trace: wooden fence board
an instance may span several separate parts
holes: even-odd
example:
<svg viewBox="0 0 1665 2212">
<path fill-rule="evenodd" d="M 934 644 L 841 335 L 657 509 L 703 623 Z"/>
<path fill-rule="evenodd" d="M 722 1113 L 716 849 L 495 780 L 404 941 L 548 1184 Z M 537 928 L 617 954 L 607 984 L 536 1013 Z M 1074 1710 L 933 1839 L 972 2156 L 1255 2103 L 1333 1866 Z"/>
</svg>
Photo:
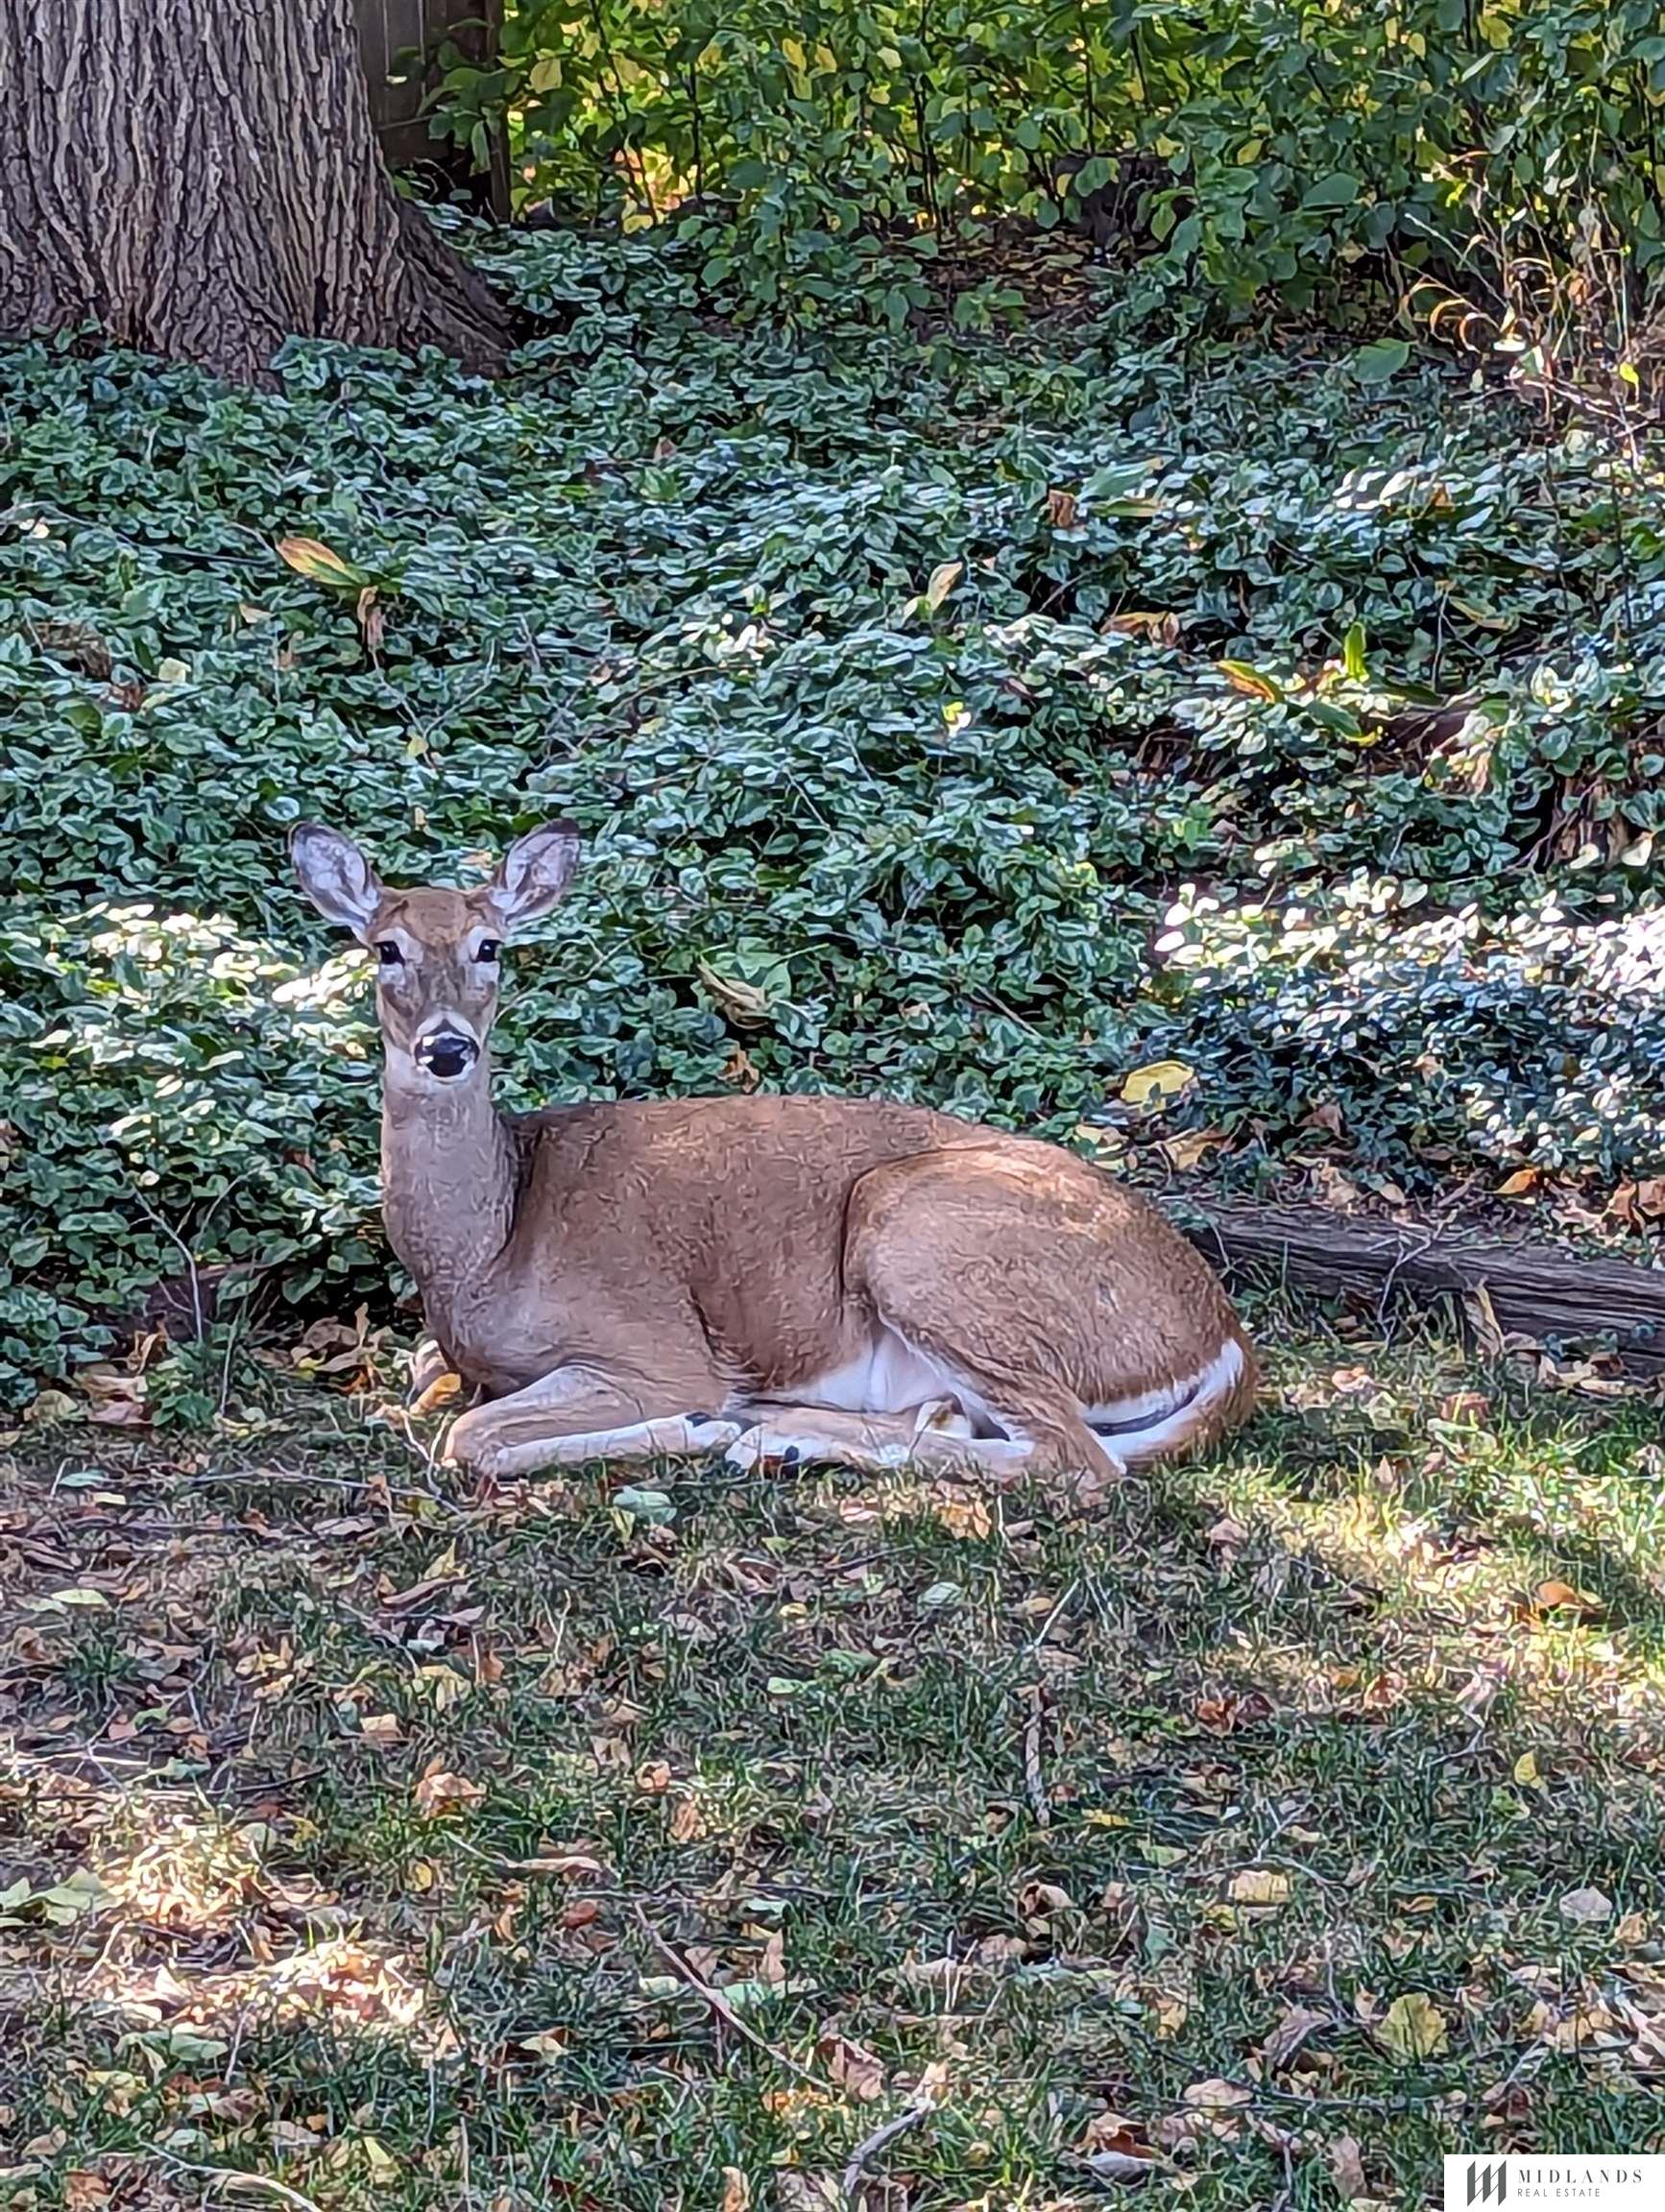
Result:
<svg viewBox="0 0 1665 2212">
<path fill-rule="evenodd" d="M 420 57 L 433 57 L 448 39 L 484 65 L 495 58 L 500 32 L 502 0 L 354 0 L 362 61 L 369 91 L 373 121 L 387 162 L 393 168 L 423 166 L 439 170 L 487 200 L 500 221 L 509 218 L 507 150 L 500 138 L 493 148 L 489 179 L 477 178 L 467 151 L 432 137 L 422 108 L 431 73 Z"/>
</svg>

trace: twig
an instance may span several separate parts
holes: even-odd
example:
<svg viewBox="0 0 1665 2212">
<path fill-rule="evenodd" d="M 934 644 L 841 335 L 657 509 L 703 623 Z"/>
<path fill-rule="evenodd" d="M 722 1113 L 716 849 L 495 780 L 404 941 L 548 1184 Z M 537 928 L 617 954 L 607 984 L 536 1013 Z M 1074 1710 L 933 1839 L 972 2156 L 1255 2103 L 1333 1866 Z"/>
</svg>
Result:
<svg viewBox="0 0 1665 2212">
<path fill-rule="evenodd" d="M 720 1991 L 704 1982 L 685 1958 L 658 1933 L 639 1903 L 632 1902 L 632 1911 L 639 1928 L 660 1957 L 708 2008 L 715 2017 L 794 2077 L 822 2092 L 827 2085 L 815 2075 L 763 2038 L 740 2015 Z"/>
<path fill-rule="evenodd" d="M 359 1479 L 306 1473 L 294 1473 L 261 1468 L 245 1471 L 231 1469 L 212 1470 L 205 1473 L 163 1478 L 166 1487 L 177 1489 L 226 1486 L 290 1488 L 321 1487 L 345 1492 L 375 1492 L 390 1499 L 426 1502 L 455 1518 L 468 1518 L 465 1509 L 437 1492 L 418 1486 L 398 1486 L 375 1478 Z"/>
<path fill-rule="evenodd" d="M 173 1243 L 185 1262 L 191 1296 L 193 1319 L 196 1340 L 201 1341 L 205 1334 L 205 1312 L 199 1265 L 195 1253 L 166 1219 L 151 1206 L 133 1184 L 129 1186 L 135 1204 L 148 1220 Z"/>
<path fill-rule="evenodd" d="M 1039 1679 L 1019 1694 L 1028 1701 L 1030 1709 L 1024 1732 L 1023 1750 L 1026 1789 L 1037 1824 L 1044 1830 L 1051 1825 L 1050 1806 L 1042 1765 L 1043 1734 L 1047 1708 L 1047 1688 Z M 1078 1584 L 1072 1582 L 1055 1603 L 1029 1646 L 1029 1654 L 1037 1660 L 1046 1640 L 1074 1599 Z"/>
<path fill-rule="evenodd" d="M 249 2171 L 188 2161 L 158 2146 L 158 2155 L 177 2169 L 211 2178 L 225 2188 L 238 2188 L 265 2192 L 296 2208 L 296 2212 L 320 2212 L 320 2207 L 311 2199 L 278 2179 Z"/>
<path fill-rule="evenodd" d="M 931 2109 L 930 2102 L 923 2101 L 908 2107 L 867 2136 L 857 2147 L 845 2168 L 842 2178 L 842 2190 L 847 2202 L 853 2206 L 859 2206 L 863 2186 L 865 2168 L 892 2142 L 924 2120 Z"/>
<path fill-rule="evenodd" d="M 1026 1789 L 1038 1826 L 1045 1830 L 1051 1825 L 1051 1813 L 1042 1764 L 1042 1744 L 1046 1707 L 1044 1687 L 1038 1683 L 1028 1687 L 1023 1694 L 1028 1701 L 1029 1711 L 1024 1731 L 1023 1749 Z"/>
</svg>

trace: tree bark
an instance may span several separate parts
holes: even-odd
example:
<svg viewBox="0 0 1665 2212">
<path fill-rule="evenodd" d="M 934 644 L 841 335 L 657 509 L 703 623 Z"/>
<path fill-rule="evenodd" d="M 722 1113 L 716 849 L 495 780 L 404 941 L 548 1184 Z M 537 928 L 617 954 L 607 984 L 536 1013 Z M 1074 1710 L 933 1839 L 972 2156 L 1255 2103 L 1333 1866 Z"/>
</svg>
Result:
<svg viewBox="0 0 1665 2212">
<path fill-rule="evenodd" d="M 385 349 L 436 346 L 483 373 L 500 368 L 510 336 L 507 311 L 413 204 L 396 195 L 374 143 L 350 0 L 0 0 L 0 334 L 97 325 L 110 341 L 194 363 L 237 380 L 265 382 L 278 346 L 294 333 Z"/>
</svg>

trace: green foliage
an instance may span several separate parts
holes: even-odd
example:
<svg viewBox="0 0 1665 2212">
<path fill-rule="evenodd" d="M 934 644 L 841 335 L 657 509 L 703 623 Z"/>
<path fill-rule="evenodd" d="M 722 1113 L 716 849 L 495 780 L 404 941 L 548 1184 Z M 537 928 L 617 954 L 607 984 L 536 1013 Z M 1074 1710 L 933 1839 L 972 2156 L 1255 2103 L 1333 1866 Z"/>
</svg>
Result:
<svg viewBox="0 0 1665 2212">
<path fill-rule="evenodd" d="M 1028 0 L 953 0 L 933 9 L 872 0 L 519 0 L 510 10 L 498 68 L 452 59 L 434 126 L 484 151 L 487 120 L 506 113 L 525 197 L 638 225 L 670 217 L 700 248 L 702 286 L 724 304 L 812 320 L 855 294 L 894 325 L 929 299 L 929 258 L 969 225 L 1008 210 L 1048 228 L 1087 209 L 1131 236 L 1161 284 L 1196 288 L 1236 310 L 1271 292 L 1297 307 L 1334 297 L 1360 263 L 1399 285 L 1421 267 L 1450 272 L 1475 243 L 1508 236 L 1511 257 L 1568 252 L 1596 220 L 1644 275 L 1663 252 L 1658 113 L 1665 103 L 1665 42 L 1654 0 L 1211 0 L 1189 10 L 1127 0 L 1037 7 Z M 987 294 L 965 299 L 964 321 L 988 311 Z"/>
<path fill-rule="evenodd" d="M 385 1295 L 388 1266 L 375 1225 L 374 1050 L 362 957 L 326 933 L 286 878 L 285 830 L 304 810 L 362 834 L 396 879 L 470 867 L 543 812 L 573 815 L 590 844 L 582 884 L 540 942 L 516 954 L 501 1056 L 514 1100 L 712 1090 L 730 1082 L 904 1094 L 1056 1132 L 1108 1114 L 1131 1067 L 1173 1056 L 1199 1078 L 1165 1122 L 1119 1110 L 1134 1141 L 1194 1118 L 1233 1139 L 1229 1171 L 1249 1181 L 1327 1147 L 1411 1189 L 1535 1162 L 1606 1184 L 1661 1157 L 1665 925 L 1646 887 L 1661 803 L 1665 663 L 1647 640 L 1665 591 L 1658 503 L 1580 445 L 1523 445 L 1519 421 L 1426 370 L 1361 387 L 1351 359 L 1149 342 L 1125 316 L 1061 355 L 873 340 L 766 345 L 709 326 L 677 253 L 553 238 L 502 250 L 501 276 L 568 320 L 493 388 L 450 369 L 298 347 L 280 395 L 227 391 L 187 370 L 35 347 L 0 361 L 10 602 L 0 737 L 0 1388 L 67 1369 L 183 1261 L 252 1265 L 263 1299 Z M 296 571 L 275 546 L 309 537 L 376 582 L 379 647 L 346 594 Z M 1439 735 L 1405 733 L 1406 702 L 1460 689 L 1474 707 Z"/>
</svg>

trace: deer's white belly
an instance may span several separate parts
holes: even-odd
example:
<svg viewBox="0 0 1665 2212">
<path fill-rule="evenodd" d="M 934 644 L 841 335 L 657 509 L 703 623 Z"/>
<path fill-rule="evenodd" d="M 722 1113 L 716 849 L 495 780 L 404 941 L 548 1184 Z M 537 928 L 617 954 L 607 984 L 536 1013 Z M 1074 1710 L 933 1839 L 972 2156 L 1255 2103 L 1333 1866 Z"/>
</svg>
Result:
<svg viewBox="0 0 1665 2212">
<path fill-rule="evenodd" d="M 900 1414 L 943 1398 L 957 1401 L 968 1413 L 982 1414 L 985 1410 L 959 1376 L 891 1330 L 880 1328 L 862 1353 L 852 1359 L 813 1377 L 784 1394 L 801 1405 L 872 1414 Z"/>
</svg>

